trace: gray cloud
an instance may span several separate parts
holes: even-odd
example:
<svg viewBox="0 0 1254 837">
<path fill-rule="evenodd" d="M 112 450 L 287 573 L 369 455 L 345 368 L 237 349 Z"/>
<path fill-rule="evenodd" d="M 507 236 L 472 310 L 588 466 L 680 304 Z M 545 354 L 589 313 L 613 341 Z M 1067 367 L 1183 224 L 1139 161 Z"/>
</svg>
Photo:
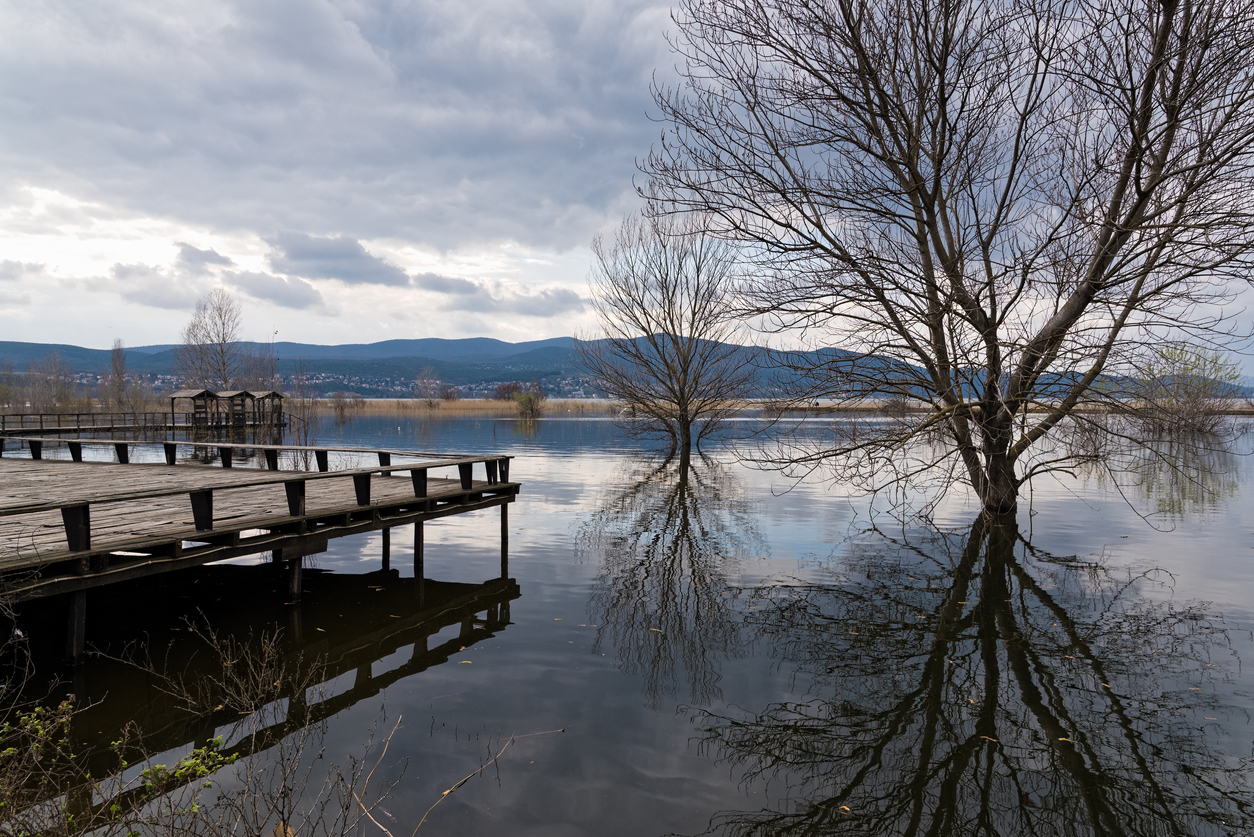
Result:
<svg viewBox="0 0 1254 837">
<path fill-rule="evenodd" d="M 127 301 L 152 307 L 175 310 L 192 308 L 200 297 L 210 289 L 208 284 L 193 277 L 182 276 L 173 277 L 166 271 L 146 264 L 114 264 L 110 271 L 110 277 L 115 291 Z"/>
<path fill-rule="evenodd" d="M 33 279 L 44 278 L 48 276 L 46 264 L 38 263 L 29 263 L 3 259 L 0 263 L 0 281 L 29 281 Z"/>
<path fill-rule="evenodd" d="M 409 277 L 402 269 L 371 254 L 355 239 L 344 237 L 322 238 L 299 233 L 281 233 L 269 239 L 273 249 L 267 258 L 272 270 L 288 275 L 319 279 L 336 279 L 349 284 L 376 284 L 392 286 L 409 286 Z"/>
<path fill-rule="evenodd" d="M 205 273 L 210 266 L 234 266 L 234 261 L 228 257 L 220 254 L 212 249 L 203 250 L 182 242 L 176 242 L 180 252 L 177 261 L 178 267 L 185 271 L 193 273 Z"/>
<path fill-rule="evenodd" d="M 269 301 L 281 306 L 298 310 L 323 305 L 323 299 L 318 290 L 310 283 L 302 279 L 294 277 L 284 278 L 262 273 L 248 272 L 223 273 L 223 279 L 233 286 L 258 299 Z"/>
<path fill-rule="evenodd" d="M 673 61 L 663 39 L 669 5 L 641 0 L 486 0 L 473 4 L 363 0 L 356 2 L 205 0 L 176 15 L 154 15 L 148 0 L 119 0 L 105 4 L 51 0 L 0 5 L 0 28 L 24 34 L 0 51 L 0 121 L 6 128 L 0 180 L 49 188 L 101 206 L 219 230 L 295 229 L 359 240 L 392 238 L 443 251 L 487 241 L 509 240 L 559 250 L 582 244 L 632 202 L 634 160 L 647 152 L 658 130 L 649 120 L 649 78 L 656 68 L 665 77 Z"/>
<path fill-rule="evenodd" d="M 471 281 L 459 278 L 448 277 L 432 273 L 423 273 L 412 276 L 412 281 L 415 286 L 423 289 L 446 294 L 465 295 L 471 295 L 483 293 L 484 289 L 479 285 Z"/>
<path fill-rule="evenodd" d="M 532 293 L 517 293 L 495 294 L 487 285 L 469 280 L 430 273 L 424 273 L 413 276 L 413 282 L 416 287 L 447 295 L 445 306 L 446 310 L 479 313 L 500 312 L 539 317 L 548 317 L 584 310 L 584 301 L 576 292 L 563 288 L 545 289 Z"/>
</svg>

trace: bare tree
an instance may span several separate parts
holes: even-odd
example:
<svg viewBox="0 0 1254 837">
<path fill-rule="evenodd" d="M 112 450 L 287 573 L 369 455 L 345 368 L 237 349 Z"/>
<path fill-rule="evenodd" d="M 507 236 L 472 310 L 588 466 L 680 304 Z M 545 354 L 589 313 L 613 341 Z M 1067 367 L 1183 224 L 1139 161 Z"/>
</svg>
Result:
<svg viewBox="0 0 1254 837">
<path fill-rule="evenodd" d="M 126 378 L 126 357 L 123 342 L 119 337 L 114 339 L 111 351 L 111 366 L 107 381 L 107 389 L 104 400 L 109 410 L 120 413 L 126 409 L 128 402 L 128 386 Z"/>
<path fill-rule="evenodd" d="M 441 383 L 436 372 L 432 366 L 422 367 L 418 373 L 415 382 L 414 389 L 415 397 L 419 400 L 429 409 L 434 409 L 440 407 L 441 391 Z"/>
<path fill-rule="evenodd" d="M 1254 136 L 1254 5 L 1243 0 L 686 0 L 675 18 L 682 85 L 655 89 L 655 100 L 670 128 L 643 166 L 651 181 L 642 190 L 706 219 L 714 233 L 741 243 L 755 266 L 748 311 L 824 350 L 794 355 L 799 398 L 909 397 L 930 409 L 820 446 L 785 448 L 773 464 L 800 470 L 838 463 L 871 488 L 931 474 L 968 481 L 989 511 L 1014 510 L 1021 485 L 1036 474 L 1068 466 L 1067 453 L 1037 444 L 1084 402 L 1104 397 L 1093 385 L 1111 373 L 1125 373 L 1144 348 L 1166 338 L 1222 345 L 1233 336 L 1223 308 L 1233 281 L 1247 280 L 1254 240 L 1251 152 Z M 904 442 L 932 428 L 945 436 L 935 461 L 900 456 Z"/>
<path fill-rule="evenodd" d="M 194 316 L 182 331 L 180 345 L 175 348 L 175 367 L 185 386 L 223 390 L 235 390 L 252 370 L 252 355 L 240 341 L 242 312 L 239 302 L 219 287 L 197 302 Z"/>
<path fill-rule="evenodd" d="M 578 341 L 576 350 L 579 363 L 613 399 L 624 402 L 633 414 L 630 430 L 666 436 L 683 459 L 735 409 L 748 391 L 754 374 L 736 343 L 743 331 L 728 317 L 736 259 L 734 247 L 705 234 L 697 218 L 627 217 L 610 243 L 599 236 L 592 243 L 596 259 L 591 279 L 592 306 L 599 318 L 602 339 Z"/>
</svg>

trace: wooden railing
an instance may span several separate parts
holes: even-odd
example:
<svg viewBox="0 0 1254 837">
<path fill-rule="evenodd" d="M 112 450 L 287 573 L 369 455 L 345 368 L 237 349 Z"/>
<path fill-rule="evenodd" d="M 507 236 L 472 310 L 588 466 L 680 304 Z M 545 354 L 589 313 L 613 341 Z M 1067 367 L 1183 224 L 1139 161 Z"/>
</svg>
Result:
<svg viewBox="0 0 1254 837">
<path fill-rule="evenodd" d="M 105 412 L 8 414 L 0 415 L 0 434 L 10 431 L 55 431 L 125 428 L 125 427 L 148 428 L 207 426 L 215 427 L 248 426 L 285 426 L 286 414 L 280 412 L 275 416 L 266 416 L 259 420 L 248 417 L 243 423 L 231 421 L 229 415 L 223 414 L 206 419 L 191 412 L 152 411 L 113 413 Z"/>
</svg>

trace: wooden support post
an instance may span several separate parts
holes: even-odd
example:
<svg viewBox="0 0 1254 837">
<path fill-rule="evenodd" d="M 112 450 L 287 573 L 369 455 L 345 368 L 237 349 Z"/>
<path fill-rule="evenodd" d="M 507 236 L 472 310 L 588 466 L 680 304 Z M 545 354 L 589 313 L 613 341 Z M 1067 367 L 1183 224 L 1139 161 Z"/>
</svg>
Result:
<svg viewBox="0 0 1254 837">
<path fill-rule="evenodd" d="M 385 572 L 390 570 L 391 528 L 384 528 L 382 531 L 382 568 Z"/>
<path fill-rule="evenodd" d="M 233 447 L 220 446 L 219 451 L 220 457 L 223 468 L 231 468 L 233 463 Z"/>
<path fill-rule="evenodd" d="M 320 450 L 315 452 L 315 457 L 318 469 L 321 472 L 326 472 L 329 470 L 328 455 L 327 451 Z"/>
<path fill-rule="evenodd" d="M 488 485 L 495 485 L 498 481 L 498 464 L 496 460 L 489 460 L 485 462 Z"/>
<path fill-rule="evenodd" d="M 30 440 L 29 445 L 32 460 L 42 460 L 42 441 L 36 440 Z"/>
<path fill-rule="evenodd" d="M 196 531 L 208 531 L 213 529 L 213 497 L 212 490 L 204 490 L 190 493 Z"/>
<path fill-rule="evenodd" d="M 371 501 L 370 480 L 371 474 L 355 474 L 353 477 L 354 489 L 358 506 L 369 506 Z"/>
<path fill-rule="evenodd" d="M 90 509 L 88 504 L 63 507 L 61 510 L 68 548 L 75 552 L 89 550 L 91 546 L 90 521 Z"/>
<path fill-rule="evenodd" d="M 305 499 L 306 495 L 305 486 L 305 480 L 298 480 L 284 483 L 285 490 L 289 512 L 293 516 L 304 516 L 305 512 Z"/>
<path fill-rule="evenodd" d="M 302 573 L 303 561 L 303 557 L 297 557 L 289 562 L 289 580 L 288 603 L 295 603 L 301 600 Z"/>
<path fill-rule="evenodd" d="M 307 725 L 308 707 L 306 693 L 305 689 L 301 689 L 288 698 L 288 720 L 300 726 Z M 295 615 L 295 618 L 299 619 L 300 609 L 294 609 L 290 612 Z M 298 638 L 297 642 L 303 641 Z"/>
<path fill-rule="evenodd" d="M 508 526 L 508 503 L 501 505 L 501 578 L 508 579 L 508 551 L 509 547 Z"/>
<path fill-rule="evenodd" d="M 166 464 L 172 466 L 177 464 L 177 445 L 173 443 L 163 443 Z"/>
<path fill-rule="evenodd" d="M 115 443 L 114 447 L 116 452 L 118 462 L 121 464 L 129 464 L 129 445 L 126 443 Z"/>
<path fill-rule="evenodd" d="M 357 668 L 355 675 L 354 689 L 369 689 L 372 678 L 372 664 L 367 662 Z"/>
<path fill-rule="evenodd" d="M 82 462 L 82 443 L 80 442 L 70 441 L 68 445 L 72 461 L 77 462 Z"/>
<path fill-rule="evenodd" d="M 81 590 L 70 594 L 67 633 L 66 656 L 68 660 L 76 663 L 81 661 L 85 647 L 86 590 Z"/>
<path fill-rule="evenodd" d="M 420 608 L 425 602 L 425 577 L 424 554 L 425 544 L 424 521 L 415 522 L 414 545 L 414 577 L 416 582 Z"/>
<path fill-rule="evenodd" d="M 472 479 L 472 464 L 466 463 L 457 465 L 460 478 L 461 486 L 464 491 L 470 491 Z"/>
<path fill-rule="evenodd" d="M 272 471 L 279 471 L 279 466 L 278 459 L 279 451 L 271 449 L 266 449 L 264 453 L 268 469 Z"/>
<path fill-rule="evenodd" d="M 415 469 L 410 472 L 413 485 L 414 493 L 416 498 L 425 498 L 427 495 L 427 469 L 423 468 L 421 469 Z"/>
<path fill-rule="evenodd" d="M 509 466 L 510 462 L 508 458 L 503 458 L 498 461 L 501 482 L 509 482 Z"/>
<path fill-rule="evenodd" d="M 391 454 L 387 452 L 379 452 L 378 455 L 379 465 L 382 467 L 389 467 L 391 464 Z M 391 472 L 384 472 L 383 476 L 391 476 Z"/>
</svg>

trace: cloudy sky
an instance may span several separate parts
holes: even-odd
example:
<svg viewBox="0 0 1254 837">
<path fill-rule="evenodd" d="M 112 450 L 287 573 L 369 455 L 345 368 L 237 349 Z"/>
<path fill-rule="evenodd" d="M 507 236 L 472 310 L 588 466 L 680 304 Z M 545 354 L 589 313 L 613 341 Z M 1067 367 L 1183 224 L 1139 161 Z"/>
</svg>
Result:
<svg viewBox="0 0 1254 837">
<path fill-rule="evenodd" d="M 245 305 L 247 338 L 325 343 L 368 342 L 392 338 L 490 336 L 513 341 L 571 334 L 589 322 L 584 303 L 591 237 L 637 207 L 631 186 L 636 165 L 661 129 L 650 120 L 649 80 L 670 73 L 668 6 L 636 0 L 242 0 L 0 1 L 0 339 L 108 347 L 117 336 L 128 345 L 175 342 L 197 299 L 215 286 L 227 287 Z"/>
</svg>

